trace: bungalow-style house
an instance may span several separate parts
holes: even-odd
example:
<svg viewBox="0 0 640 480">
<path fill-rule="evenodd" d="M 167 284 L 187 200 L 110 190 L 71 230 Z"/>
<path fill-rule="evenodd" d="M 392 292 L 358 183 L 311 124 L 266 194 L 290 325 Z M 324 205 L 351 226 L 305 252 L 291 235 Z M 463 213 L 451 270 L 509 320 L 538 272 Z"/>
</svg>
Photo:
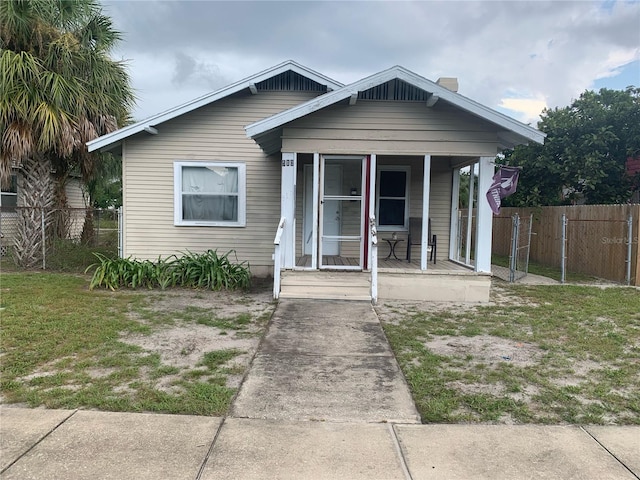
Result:
<svg viewBox="0 0 640 480">
<path fill-rule="evenodd" d="M 485 197 L 494 173 L 494 156 L 503 149 L 524 143 L 544 141 L 544 133 L 456 93 L 458 80 L 450 78 L 432 82 L 398 65 L 346 86 L 291 60 L 197 99 L 89 142 L 89 151 L 109 150 L 123 155 L 123 209 L 122 256 L 149 260 L 179 252 L 215 249 L 221 254 L 234 249 L 240 261 L 248 261 L 254 275 L 274 275 L 274 297 L 290 297 L 488 301 L 491 266 L 492 213 Z M 474 208 L 469 219 L 459 219 L 460 170 L 474 172 L 468 190 Z"/>
</svg>

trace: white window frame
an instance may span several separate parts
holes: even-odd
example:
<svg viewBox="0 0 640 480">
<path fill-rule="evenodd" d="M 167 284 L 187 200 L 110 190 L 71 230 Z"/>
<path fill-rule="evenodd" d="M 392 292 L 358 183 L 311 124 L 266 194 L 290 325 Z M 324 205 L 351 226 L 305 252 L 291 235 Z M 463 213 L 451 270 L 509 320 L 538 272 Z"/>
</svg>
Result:
<svg viewBox="0 0 640 480">
<path fill-rule="evenodd" d="M 193 161 L 174 161 L 174 226 L 203 226 L 226 227 L 246 227 L 246 164 L 242 162 Z M 183 208 L 182 201 L 182 167 L 228 168 L 238 168 L 238 217 L 237 221 L 215 221 L 193 220 L 184 220 L 182 217 Z"/>
<path fill-rule="evenodd" d="M 407 165 L 377 165 L 376 186 L 376 217 L 378 220 L 378 231 L 408 231 L 409 227 L 408 222 L 409 221 L 410 201 L 411 167 Z M 380 182 L 383 171 L 406 171 L 405 202 L 404 225 L 380 225 L 379 222 L 380 217 L 379 213 L 380 197 Z M 392 197 L 397 199 L 401 197 Z M 384 200 L 387 197 L 383 197 Z"/>
</svg>

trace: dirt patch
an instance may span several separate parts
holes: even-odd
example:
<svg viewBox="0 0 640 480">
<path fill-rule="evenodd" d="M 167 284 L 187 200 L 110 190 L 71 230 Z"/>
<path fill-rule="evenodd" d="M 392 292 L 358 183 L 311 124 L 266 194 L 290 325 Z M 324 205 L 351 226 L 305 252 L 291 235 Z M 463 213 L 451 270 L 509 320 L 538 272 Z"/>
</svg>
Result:
<svg viewBox="0 0 640 480">
<path fill-rule="evenodd" d="M 522 342 L 516 342 L 503 338 L 486 335 L 479 335 L 474 337 L 446 336 L 435 336 L 423 344 L 432 352 L 441 355 L 469 358 L 469 362 L 491 365 L 500 362 L 508 362 L 517 366 L 524 367 L 537 364 L 543 353 L 540 348 L 530 343 Z"/>
<path fill-rule="evenodd" d="M 215 328 L 202 325 L 183 325 L 165 328 L 149 335 L 139 335 L 129 336 L 121 339 L 127 343 L 139 346 L 147 351 L 159 354 L 163 364 L 182 368 L 195 367 L 202 358 L 205 353 L 216 350 L 237 349 L 251 354 L 257 346 L 259 338 L 255 337 L 245 338 L 236 338 L 235 334 L 220 335 L 220 330 Z"/>
<path fill-rule="evenodd" d="M 121 341 L 144 349 L 144 354 L 158 354 L 163 367 L 173 368 L 175 373 L 164 375 L 155 381 L 155 389 L 175 393 L 178 389 L 176 382 L 188 375 L 200 376 L 205 381 L 214 376 L 220 376 L 220 371 L 224 371 L 226 385 L 231 388 L 237 388 L 256 350 L 265 327 L 276 307 L 267 288 L 260 288 L 250 292 L 173 290 L 166 292 L 150 292 L 148 304 L 143 311 L 131 312 L 132 317 L 153 326 L 151 334 L 130 334 L 122 337 Z M 232 358 L 218 367 L 224 369 L 213 374 L 202 365 L 206 354 L 220 351 L 235 351 Z M 162 321 L 157 322 L 153 315 L 162 316 Z"/>
</svg>

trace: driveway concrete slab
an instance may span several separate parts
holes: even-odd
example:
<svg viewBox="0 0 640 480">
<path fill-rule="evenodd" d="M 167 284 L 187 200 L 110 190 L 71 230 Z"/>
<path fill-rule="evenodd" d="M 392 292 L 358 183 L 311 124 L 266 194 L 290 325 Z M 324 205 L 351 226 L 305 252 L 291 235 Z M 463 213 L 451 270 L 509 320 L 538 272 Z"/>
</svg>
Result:
<svg viewBox="0 0 640 480">
<path fill-rule="evenodd" d="M 419 423 L 419 417 L 406 383 L 371 305 L 353 302 L 318 300 L 286 300 L 279 303 L 269 328 L 233 406 L 232 415 L 236 417 L 293 420 L 316 420 L 346 422 L 380 422 Z"/>
<path fill-rule="evenodd" d="M 221 421 L 220 418 L 171 415 L 136 414 L 86 411 L 80 411 L 75 414 L 5 472 L 3 476 L 5 480 L 19 479 L 23 480 L 49 478 L 59 480 L 136 479 L 194 479 L 204 461 Z"/>
<path fill-rule="evenodd" d="M 248 419 L 227 419 L 221 431 L 213 451 L 203 472 L 202 480 L 223 479 L 227 480 L 290 479 L 339 480 L 404 479 L 402 465 L 394 447 L 389 425 L 362 424 L 352 425 L 316 422 L 278 422 Z"/>
<path fill-rule="evenodd" d="M 433 425 L 415 426 L 395 426 L 410 473 L 414 479 L 532 479 L 613 479 L 631 479 L 635 478 L 621 464 L 579 427 L 541 426 L 457 425 Z"/>
<path fill-rule="evenodd" d="M 0 472 L 26 452 L 33 446 L 74 413 L 74 410 L 51 410 L 5 407 L 0 407 Z"/>
<path fill-rule="evenodd" d="M 611 453 L 637 476 L 640 478 L 640 426 L 590 426 L 584 428 L 604 446 Z"/>
</svg>

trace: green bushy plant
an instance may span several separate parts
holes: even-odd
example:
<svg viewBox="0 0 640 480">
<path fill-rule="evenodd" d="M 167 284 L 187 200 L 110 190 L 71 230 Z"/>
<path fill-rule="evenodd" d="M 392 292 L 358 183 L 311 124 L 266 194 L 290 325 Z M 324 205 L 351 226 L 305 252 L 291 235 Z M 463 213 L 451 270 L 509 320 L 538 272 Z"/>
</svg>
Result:
<svg viewBox="0 0 640 480">
<path fill-rule="evenodd" d="M 121 287 L 134 288 L 142 287 L 153 288 L 157 287 L 164 289 L 175 286 L 216 290 L 225 289 L 249 288 L 251 275 L 248 263 L 233 261 L 229 258 L 231 254 L 236 254 L 233 250 L 219 257 L 216 250 L 208 250 L 202 253 L 193 253 L 188 251 L 180 256 L 172 255 L 163 259 L 159 257 L 157 261 L 116 258 L 110 258 L 101 254 L 94 255 L 99 261 L 89 266 L 85 272 L 93 269 L 93 275 L 90 284 L 90 289 L 102 287 L 114 290 Z"/>
</svg>

